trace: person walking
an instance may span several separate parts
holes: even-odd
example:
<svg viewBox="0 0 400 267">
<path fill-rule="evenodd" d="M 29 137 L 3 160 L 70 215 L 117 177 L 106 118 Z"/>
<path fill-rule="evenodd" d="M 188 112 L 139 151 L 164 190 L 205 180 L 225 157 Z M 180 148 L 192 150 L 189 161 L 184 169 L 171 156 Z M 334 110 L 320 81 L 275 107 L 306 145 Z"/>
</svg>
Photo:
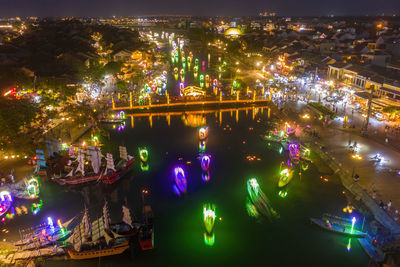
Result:
<svg viewBox="0 0 400 267">
<path fill-rule="evenodd" d="M 390 211 L 391 205 L 392 203 L 390 199 L 387 205 L 387 210 Z"/>
</svg>

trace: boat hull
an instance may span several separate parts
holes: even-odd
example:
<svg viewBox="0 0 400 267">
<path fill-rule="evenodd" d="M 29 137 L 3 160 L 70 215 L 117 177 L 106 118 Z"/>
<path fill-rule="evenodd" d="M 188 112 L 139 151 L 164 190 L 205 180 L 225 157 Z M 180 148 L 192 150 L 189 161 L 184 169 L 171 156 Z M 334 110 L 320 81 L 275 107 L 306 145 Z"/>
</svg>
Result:
<svg viewBox="0 0 400 267">
<path fill-rule="evenodd" d="M 97 181 L 99 177 L 99 174 L 95 174 L 95 175 L 88 176 L 76 178 L 67 179 L 65 178 L 57 179 L 56 177 L 55 181 L 61 185 L 69 184 L 70 185 L 74 185 L 78 184 L 87 183 L 95 181 Z"/>
<path fill-rule="evenodd" d="M 350 236 L 358 237 L 362 237 L 366 236 L 366 233 L 361 232 L 357 230 L 353 230 L 352 234 L 346 227 L 341 227 L 333 225 L 332 224 L 330 228 L 326 223 L 325 224 L 322 220 L 314 218 L 310 218 L 311 222 L 311 223 L 315 224 L 320 227 L 326 230 L 337 233 Z"/>
<path fill-rule="evenodd" d="M 100 250 L 94 250 L 84 251 L 80 252 L 76 251 L 71 247 L 66 248 L 67 252 L 71 259 L 78 260 L 97 258 L 102 257 L 116 255 L 122 254 L 123 252 L 129 248 L 129 244 L 126 240 L 126 242 L 119 244 L 114 245 L 113 247 Z"/>
<path fill-rule="evenodd" d="M 134 162 L 134 158 L 133 158 L 129 160 L 122 169 L 107 176 L 101 177 L 100 180 L 103 183 L 108 184 L 112 184 L 114 183 L 123 177 L 126 173 L 132 169 Z"/>
</svg>

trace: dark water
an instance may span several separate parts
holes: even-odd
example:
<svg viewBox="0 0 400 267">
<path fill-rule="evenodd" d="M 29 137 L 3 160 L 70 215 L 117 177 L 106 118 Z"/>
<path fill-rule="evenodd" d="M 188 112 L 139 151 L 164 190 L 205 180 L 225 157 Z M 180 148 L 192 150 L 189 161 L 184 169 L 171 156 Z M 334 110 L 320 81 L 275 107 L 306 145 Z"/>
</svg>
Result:
<svg viewBox="0 0 400 267">
<path fill-rule="evenodd" d="M 266 143 L 260 137 L 265 128 L 266 110 L 261 114 L 257 114 L 254 121 L 250 110 L 248 114 L 244 111 L 239 111 L 239 122 L 235 123 L 235 114 L 224 113 L 221 125 L 214 114 L 207 115 L 207 124 L 209 128 L 209 137 L 205 149 L 212 157 L 210 173 L 211 179 L 206 183 L 202 181 L 200 163 L 198 159 L 199 150 L 198 129 L 185 126 L 179 116 L 172 117 L 170 128 L 164 118 L 153 118 L 153 128 L 149 127 L 148 118 L 136 119 L 133 130 L 127 122 L 127 128 L 120 132 L 110 129 L 110 141 L 105 140 L 104 151 L 113 146 L 116 155 L 118 145 L 125 145 L 130 153 L 138 159 L 137 150 L 139 146 L 148 146 L 150 170 L 142 173 L 136 161 L 135 170 L 116 185 L 109 187 L 98 185 L 76 190 L 68 190 L 51 182 L 43 184 L 42 191 L 43 207 L 38 215 L 17 216 L 4 226 L 12 231 L 7 235 L 2 234 L 2 238 L 15 236 L 18 225 L 30 226 L 45 221 L 47 217 L 60 218 L 64 221 L 82 211 L 84 203 L 89 209 L 92 220 L 100 214 L 104 199 L 108 200 L 111 210 L 112 221 L 121 221 L 121 204 L 126 200 L 133 213 L 140 218 L 141 199 L 140 192 L 144 188 L 149 190 L 151 195 L 150 199 L 155 217 L 155 250 L 133 257 L 128 251 L 122 255 L 99 259 L 82 261 L 45 261 L 44 266 L 190 266 L 219 266 L 223 265 L 242 266 L 256 265 L 265 266 L 366 266 L 368 259 L 356 240 L 352 240 L 350 253 L 346 249 L 348 238 L 324 231 L 310 224 L 309 217 L 320 217 L 324 211 L 338 214 L 346 204 L 339 181 L 321 182 L 319 173 L 313 166 L 300 177 L 296 175 L 287 188 L 288 194 L 286 198 L 278 197 L 277 176 L 280 162 L 285 159 L 277 151 L 268 149 Z M 257 178 L 261 188 L 269 199 L 273 207 L 280 215 L 280 219 L 272 222 L 266 220 L 258 221 L 248 215 L 246 209 L 246 181 L 253 176 Z M 211 247 L 205 246 L 203 237 L 202 207 L 204 203 L 215 203 L 218 220 L 215 224 L 215 245 Z M 188 193 L 182 197 L 177 197 L 172 190 L 172 169 L 178 165 L 184 167 L 188 180 Z M 262 160 L 250 162 L 246 160 L 246 155 L 255 155 Z"/>
</svg>

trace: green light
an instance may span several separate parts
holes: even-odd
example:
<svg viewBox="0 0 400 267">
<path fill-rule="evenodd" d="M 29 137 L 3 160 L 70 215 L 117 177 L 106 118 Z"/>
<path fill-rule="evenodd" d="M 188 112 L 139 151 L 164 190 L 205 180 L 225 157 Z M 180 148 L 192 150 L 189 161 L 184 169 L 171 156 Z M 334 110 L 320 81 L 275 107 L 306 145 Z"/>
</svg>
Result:
<svg viewBox="0 0 400 267">
<path fill-rule="evenodd" d="M 352 219 L 352 225 L 350 234 L 353 234 L 354 227 L 355 221 L 356 223 L 356 219 L 354 216 Z"/>
<path fill-rule="evenodd" d="M 143 172 L 144 170 L 144 172 L 149 170 L 149 165 L 146 163 L 140 162 L 140 167 Z"/>
<path fill-rule="evenodd" d="M 216 216 L 215 211 L 215 206 L 212 204 L 206 204 L 204 205 L 203 206 L 203 219 L 205 230 L 204 236 L 204 240 L 205 244 L 209 246 L 213 246 L 215 242 L 214 225 Z"/>
<path fill-rule="evenodd" d="M 206 234 L 205 232 L 204 234 L 204 243 L 208 246 L 213 246 L 215 243 L 215 234 L 210 235 L 212 236 Z"/>
<path fill-rule="evenodd" d="M 142 162 L 147 162 L 148 158 L 148 151 L 146 147 L 142 147 L 144 148 L 139 148 L 139 156 Z"/>
<path fill-rule="evenodd" d="M 278 195 L 282 198 L 285 198 L 287 195 L 287 191 L 279 191 Z"/>
<path fill-rule="evenodd" d="M 249 196 L 251 199 L 253 203 L 255 203 L 259 197 L 259 185 L 256 179 L 254 178 L 252 178 L 247 181 L 247 188 Z"/>
<path fill-rule="evenodd" d="M 283 147 L 282 146 L 279 150 L 279 152 L 281 155 L 283 151 Z"/>
<path fill-rule="evenodd" d="M 259 212 L 258 212 L 256 207 L 251 202 L 247 197 L 246 205 L 246 209 L 249 215 L 249 216 L 253 217 L 257 217 L 259 216 Z"/>
<path fill-rule="evenodd" d="M 349 238 L 347 246 L 347 251 L 350 252 L 351 246 L 351 238 Z"/>
</svg>

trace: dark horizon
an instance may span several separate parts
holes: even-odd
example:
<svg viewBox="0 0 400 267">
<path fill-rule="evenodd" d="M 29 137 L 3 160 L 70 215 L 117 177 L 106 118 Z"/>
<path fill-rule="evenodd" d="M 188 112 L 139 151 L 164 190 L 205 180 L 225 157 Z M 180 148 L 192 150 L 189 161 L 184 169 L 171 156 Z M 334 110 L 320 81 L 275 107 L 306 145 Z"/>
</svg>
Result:
<svg viewBox="0 0 400 267">
<path fill-rule="evenodd" d="M 201 1 L 189 2 L 181 0 L 172 0 L 167 2 L 162 0 L 154 0 L 150 3 L 134 0 L 116 0 L 112 1 L 102 0 L 39 0 L 35 1 L 29 0 L 1 0 L 0 17 L 27 17 L 31 16 L 46 17 L 50 16 L 59 17 L 109 17 L 150 16 L 156 14 L 175 15 L 188 16 L 186 15 L 201 16 L 257 16 L 261 11 L 274 12 L 279 16 L 328 16 L 332 15 L 337 16 L 373 16 L 385 14 L 387 16 L 399 15 L 394 12 L 400 11 L 400 1 L 396 0 L 390 0 L 386 1 L 384 6 L 372 0 L 358 1 L 354 1 L 338 0 L 331 3 L 329 2 L 322 3 L 317 0 L 306 0 L 301 2 L 294 0 L 289 0 L 277 2 L 257 0 L 241 1 L 236 0 L 230 1 L 226 0 L 218 1 L 207 0 Z"/>
</svg>

